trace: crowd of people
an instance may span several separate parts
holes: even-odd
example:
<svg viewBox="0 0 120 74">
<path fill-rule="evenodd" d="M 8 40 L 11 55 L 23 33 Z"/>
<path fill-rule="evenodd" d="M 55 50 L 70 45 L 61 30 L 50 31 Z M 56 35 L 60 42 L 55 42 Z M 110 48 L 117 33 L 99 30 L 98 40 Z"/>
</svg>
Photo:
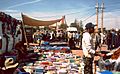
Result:
<svg viewBox="0 0 120 74">
<path fill-rule="evenodd" d="M 68 42 L 70 47 L 73 48 L 75 48 L 77 46 L 81 48 L 82 43 L 82 39 L 83 35 L 84 32 L 76 32 L 72 31 L 74 32 L 69 32 L 61 30 L 57 31 L 59 32 L 53 31 L 44 31 L 44 32 L 39 30 L 35 30 L 37 31 L 33 34 L 33 39 L 34 41 L 32 42 L 36 43 L 40 43 L 42 39 L 42 41 L 54 42 L 57 41 L 61 41 Z M 108 50 L 111 50 L 120 46 L 120 41 L 119 43 L 120 39 L 120 31 L 118 30 L 113 29 L 105 31 L 102 33 L 100 31 L 96 32 L 95 31 L 92 35 L 94 43 L 95 48 L 97 51 L 98 47 L 100 48 L 103 44 L 104 46 L 104 44 L 108 46 Z"/>
<path fill-rule="evenodd" d="M 53 32 L 47 31 L 43 32 L 39 30 L 35 30 L 37 31 L 33 34 L 33 39 L 34 41 L 32 42 L 37 43 L 41 43 L 41 41 L 55 42 L 59 41 L 62 42 L 68 42 L 70 47 L 73 48 L 75 48 L 76 45 L 80 46 L 80 43 L 81 39 L 80 38 L 82 37 L 79 32 L 68 32 L 61 30 L 57 31 L 59 32 L 55 32 L 51 31 Z"/>
<path fill-rule="evenodd" d="M 120 46 L 120 31 L 112 29 L 113 30 L 109 30 L 107 33 L 106 39 L 106 43 L 108 46 L 108 50 L 111 50 Z"/>
</svg>

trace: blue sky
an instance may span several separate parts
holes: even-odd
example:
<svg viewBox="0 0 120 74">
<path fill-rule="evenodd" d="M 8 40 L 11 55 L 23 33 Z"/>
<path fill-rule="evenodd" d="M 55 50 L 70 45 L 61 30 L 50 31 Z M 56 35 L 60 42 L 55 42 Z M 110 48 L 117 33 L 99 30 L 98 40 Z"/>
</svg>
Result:
<svg viewBox="0 0 120 74">
<path fill-rule="evenodd" d="M 21 19 L 21 12 L 28 15 L 29 16 L 39 19 L 44 20 L 55 19 L 60 18 L 64 15 L 66 16 L 66 20 L 69 25 L 72 21 L 73 23 L 76 18 L 78 21 L 83 20 L 83 24 L 86 24 L 87 22 L 91 22 L 95 23 L 96 20 L 94 19 L 96 18 L 95 13 L 96 12 L 95 8 L 96 0 L 1 0 L 0 3 L 0 10 L 5 12 L 16 18 Z M 119 19 L 120 21 L 120 0 L 104 0 L 105 6 L 104 21 L 104 25 L 105 27 L 112 28 L 114 25 L 114 28 L 120 28 Z M 100 7 L 102 0 L 98 0 L 99 4 Z M 99 20 L 99 25 L 101 21 L 100 20 L 100 19 Z M 102 14 L 99 14 L 99 18 L 100 18 L 100 15 Z M 92 16 L 89 18 L 87 17 Z M 109 24 L 110 26 L 107 25 Z"/>
</svg>

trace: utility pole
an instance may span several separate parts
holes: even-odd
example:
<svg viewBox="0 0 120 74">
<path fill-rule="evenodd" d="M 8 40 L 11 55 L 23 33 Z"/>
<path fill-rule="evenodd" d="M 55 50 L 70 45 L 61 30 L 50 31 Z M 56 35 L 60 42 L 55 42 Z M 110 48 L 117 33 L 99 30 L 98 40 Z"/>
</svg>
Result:
<svg viewBox="0 0 120 74">
<path fill-rule="evenodd" d="M 98 19 L 99 7 L 98 0 L 96 0 L 96 7 L 95 5 L 96 11 L 96 32 L 98 32 Z"/>
<path fill-rule="evenodd" d="M 101 33 L 103 33 L 103 18 L 104 14 L 103 16 L 104 10 L 104 4 L 103 0 L 102 0 L 101 11 L 102 12 L 101 17 Z"/>
</svg>

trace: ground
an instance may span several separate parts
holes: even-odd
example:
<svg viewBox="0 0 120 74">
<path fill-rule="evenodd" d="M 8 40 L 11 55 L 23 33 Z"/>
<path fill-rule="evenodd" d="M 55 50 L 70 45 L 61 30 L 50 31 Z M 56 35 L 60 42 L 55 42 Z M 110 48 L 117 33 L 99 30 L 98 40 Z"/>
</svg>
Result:
<svg viewBox="0 0 120 74">
<path fill-rule="evenodd" d="M 74 54 L 82 57 L 83 55 L 83 53 L 81 49 L 77 49 L 77 50 L 72 49 L 72 53 Z M 106 52 L 107 48 L 107 45 L 102 45 L 101 50 L 105 50 Z M 100 57 L 99 56 L 95 56 L 95 60 L 98 60 Z M 99 51 L 101 49 L 96 50 Z"/>
</svg>

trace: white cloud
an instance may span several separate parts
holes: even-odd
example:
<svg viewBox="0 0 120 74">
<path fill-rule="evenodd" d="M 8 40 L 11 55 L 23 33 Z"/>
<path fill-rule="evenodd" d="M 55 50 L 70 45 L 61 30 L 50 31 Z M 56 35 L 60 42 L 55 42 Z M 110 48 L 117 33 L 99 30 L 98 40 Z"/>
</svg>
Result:
<svg viewBox="0 0 120 74">
<path fill-rule="evenodd" d="M 0 10 L 1 11 L 7 13 L 18 13 L 20 11 L 16 10 L 6 9 L 8 10 Z"/>
<path fill-rule="evenodd" d="M 31 4 L 36 3 L 41 1 L 43 0 L 35 0 L 33 1 L 27 2 L 19 4 L 14 5 L 7 8 L 8 9 L 20 6 Z"/>
<path fill-rule="evenodd" d="M 120 11 L 116 11 L 112 12 L 105 12 L 104 15 L 104 27 L 108 28 L 106 29 L 116 28 L 120 28 L 120 23 L 119 19 L 120 21 L 120 17 L 119 13 Z M 52 20 L 61 18 L 62 16 L 68 13 L 68 12 L 57 13 L 55 12 L 27 12 L 22 14 L 25 14 L 33 18 L 41 20 Z M 85 19 L 90 16 L 86 15 L 85 14 L 84 17 L 85 18 L 81 18 L 79 17 L 83 16 L 82 14 L 73 14 L 71 15 L 66 15 L 66 20 L 68 25 L 70 25 L 70 23 L 75 22 L 73 21 L 77 18 L 78 21 Z M 85 21 L 83 21 L 83 23 L 84 25 L 89 22 L 91 22 L 95 24 L 96 24 L 96 15 L 93 16 Z M 10 15 L 16 18 L 21 20 L 21 13 L 10 13 Z M 100 26 L 101 22 L 101 14 L 99 14 L 99 27 L 101 27 L 101 24 Z"/>
</svg>

